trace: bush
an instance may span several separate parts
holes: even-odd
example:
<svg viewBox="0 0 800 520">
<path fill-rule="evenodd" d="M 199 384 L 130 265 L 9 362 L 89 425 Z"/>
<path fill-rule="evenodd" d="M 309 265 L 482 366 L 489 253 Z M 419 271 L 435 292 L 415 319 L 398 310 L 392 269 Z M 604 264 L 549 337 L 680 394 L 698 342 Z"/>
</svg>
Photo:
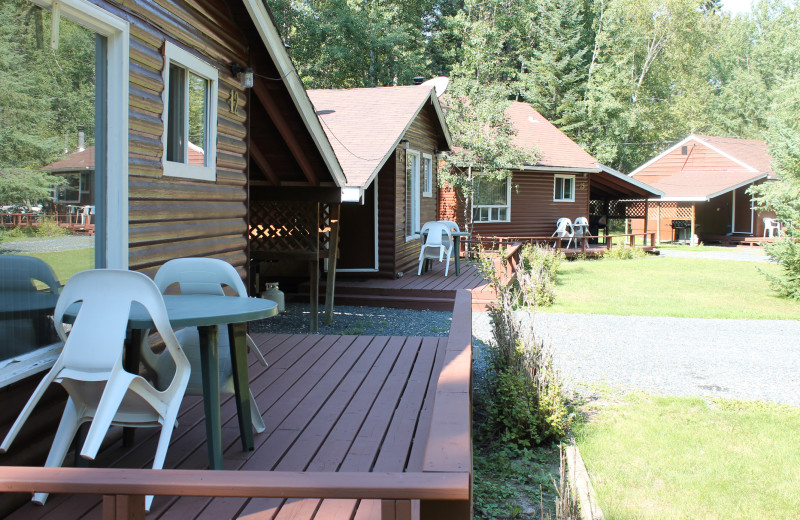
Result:
<svg viewBox="0 0 800 520">
<path fill-rule="evenodd" d="M 520 268 L 517 273 L 517 284 L 521 291 L 525 291 L 527 299 L 537 306 L 548 306 L 553 304 L 555 300 L 555 288 L 558 269 L 565 257 L 562 252 L 547 248 L 542 248 L 532 244 L 526 244 L 521 251 L 521 261 Z"/>
<path fill-rule="evenodd" d="M 643 249 L 627 246 L 619 246 L 606 251 L 603 256 L 604 259 L 625 260 L 636 259 L 645 257 L 647 253 Z"/>
<path fill-rule="evenodd" d="M 552 348 L 536 337 L 534 330 L 535 313 L 540 301 L 552 301 L 554 275 L 561 260 L 558 256 L 545 252 L 529 250 L 523 253 L 516 284 L 505 284 L 494 271 L 492 259 L 484 252 L 480 254 L 482 270 L 498 296 L 490 311 L 493 329 L 493 341 L 491 355 L 494 374 L 489 378 L 485 396 L 487 434 L 493 439 L 526 447 L 560 439 L 567 432 L 572 416 L 559 373 L 554 367 Z M 536 269 L 530 268 L 526 263 L 525 257 L 537 265 Z M 547 289 L 540 282 L 544 279 L 548 280 Z"/>
</svg>

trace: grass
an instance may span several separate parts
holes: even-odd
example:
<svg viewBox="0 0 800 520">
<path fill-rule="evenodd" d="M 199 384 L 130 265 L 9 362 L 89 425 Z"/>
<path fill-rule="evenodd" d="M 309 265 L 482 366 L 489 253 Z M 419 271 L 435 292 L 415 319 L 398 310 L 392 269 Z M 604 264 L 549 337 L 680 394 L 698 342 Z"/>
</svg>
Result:
<svg viewBox="0 0 800 520">
<path fill-rule="evenodd" d="M 575 429 L 576 439 L 591 476 L 606 520 L 651 519 L 750 519 L 797 518 L 800 511 L 800 452 L 797 448 L 797 433 L 800 429 L 800 408 L 762 403 L 724 400 L 707 401 L 700 398 L 658 397 L 640 393 L 611 397 L 612 401 L 595 408 L 591 420 Z"/>
<path fill-rule="evenodd" d="M 94 268 L 94 256 L 95 252 L 94 248 L 85 248 L 73 250 L 56 252 L 38 253 L 27 255 L 42 259 L 52 267 L 56 274 L 57 278 L 62 285 L 74 274 L 80 271 Z"/>
<path fill-rule="evenodd" d="M 773 274 L 780 274 L 780 266 L 767 263 L 649 256 L 644 258 L 631 260 L 597 260 L 565 262 L 560 267 L 556 292 L 556 302 L 549 310 L 556 312 L 626 315 L 743 319 L 800 319 L 800 303 L 780 297 L 773 292 L 766 279 L 756 267 Z"/>
<path fill-rule="evenodd" d="M 763 253 L 763 251 L 759 249 L 747 248 L 739 248 L 727 246 L 706 246 L 704 245 L 692 246 L 684 244 L 670 244 L 662 243 L 656 248 L 660 249 L 686 251 L 691 252 L 720 251 L 725 252 L 745 253 L 745 254 L 749 253 L 754 255 Z"/>
</svg>

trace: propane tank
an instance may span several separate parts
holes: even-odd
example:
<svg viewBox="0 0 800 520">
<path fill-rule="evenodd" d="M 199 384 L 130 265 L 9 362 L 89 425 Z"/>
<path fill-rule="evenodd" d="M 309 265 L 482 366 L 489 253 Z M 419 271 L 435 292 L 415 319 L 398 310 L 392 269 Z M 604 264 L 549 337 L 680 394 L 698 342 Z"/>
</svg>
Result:
<svg viewBox="0 0 800 520">
<path fill-rule="evenodd" d="M 272 300 L 276 302 L 278 306 L 278 311 L 281 313 L 285 312 L 285 301 L 284 294 L 279 288 L 278 282 L 271 283 L 266 283 L 265 286 L 266 290 L 261 293 L 261 298 Z"/>
</svg>

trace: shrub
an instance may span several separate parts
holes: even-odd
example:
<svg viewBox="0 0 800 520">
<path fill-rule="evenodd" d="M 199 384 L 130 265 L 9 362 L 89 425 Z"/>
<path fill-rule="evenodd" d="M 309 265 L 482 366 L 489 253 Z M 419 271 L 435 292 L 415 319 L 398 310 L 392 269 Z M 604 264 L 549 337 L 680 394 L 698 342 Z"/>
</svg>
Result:
<svg viewBox="0 0 800 520">
<path fill-rule="evenodd" d="M 540 301 L 546 298 L 537 282 L 543 277 L 551 281 L 550 273 L 555 271 L 560 260 L 541 260 L 535 272 L 526 263 L 524 253 L 517 276 L 517 284 L 505 284 L 494 271 L 492 259 L 482 251 L 480 267 L 498 296 L 490 310 L 493 332 L 491 356 L 494 374 L 490 379 L 485 398 L 488 415 L 486 419 L 488 434 L 496 439 L 526 447 L 561 438 L 566 432 L 572 417 L 559 373 L 554 366 L 551 346 L 536 337 L 534 330 L 535 313 Z M 539 252 L 528 251 L 528 258 L 538 257 Z"/>
<path fill-rule="evenodd" d="M 526 292 L 526 297 L 537 306 L 550 306 L 555 300 L 555 287 L 558 268 L 565 257 L 563 253 L 549 248 L 542 248 L 532 244 L 526 244 L 521 251 L 521 261 L 520 268 L 517 273 L 517 283 L 521 291 Z"/>
<path fill-rule="evenodd" d="M 603 259 L 625 260 L 636 259 L 645 257 L 647 253 L 643 249 L 627 246 L 621 246 L 610 249 L 603 254 Z"/>
</svg>

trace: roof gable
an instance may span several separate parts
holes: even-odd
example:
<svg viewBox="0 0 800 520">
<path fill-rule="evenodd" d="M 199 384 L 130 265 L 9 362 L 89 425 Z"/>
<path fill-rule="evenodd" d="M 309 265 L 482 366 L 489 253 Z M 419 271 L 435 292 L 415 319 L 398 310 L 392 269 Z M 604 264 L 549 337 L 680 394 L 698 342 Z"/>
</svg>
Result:
<svg viewBox="0 0 800 520">
<path fill-rule="evenodd" d="M 346 177 L 346 186 L 366 188 L 396 147 L 419 113 L 430 102 L 437 113 L 443 147 L 450 148 L 450 138 L 439 103 L 431 86 L 409 86 L 381 87 L 346 89 L 329 89 L 309 90 L 308 94 Z"/>
</svg>

